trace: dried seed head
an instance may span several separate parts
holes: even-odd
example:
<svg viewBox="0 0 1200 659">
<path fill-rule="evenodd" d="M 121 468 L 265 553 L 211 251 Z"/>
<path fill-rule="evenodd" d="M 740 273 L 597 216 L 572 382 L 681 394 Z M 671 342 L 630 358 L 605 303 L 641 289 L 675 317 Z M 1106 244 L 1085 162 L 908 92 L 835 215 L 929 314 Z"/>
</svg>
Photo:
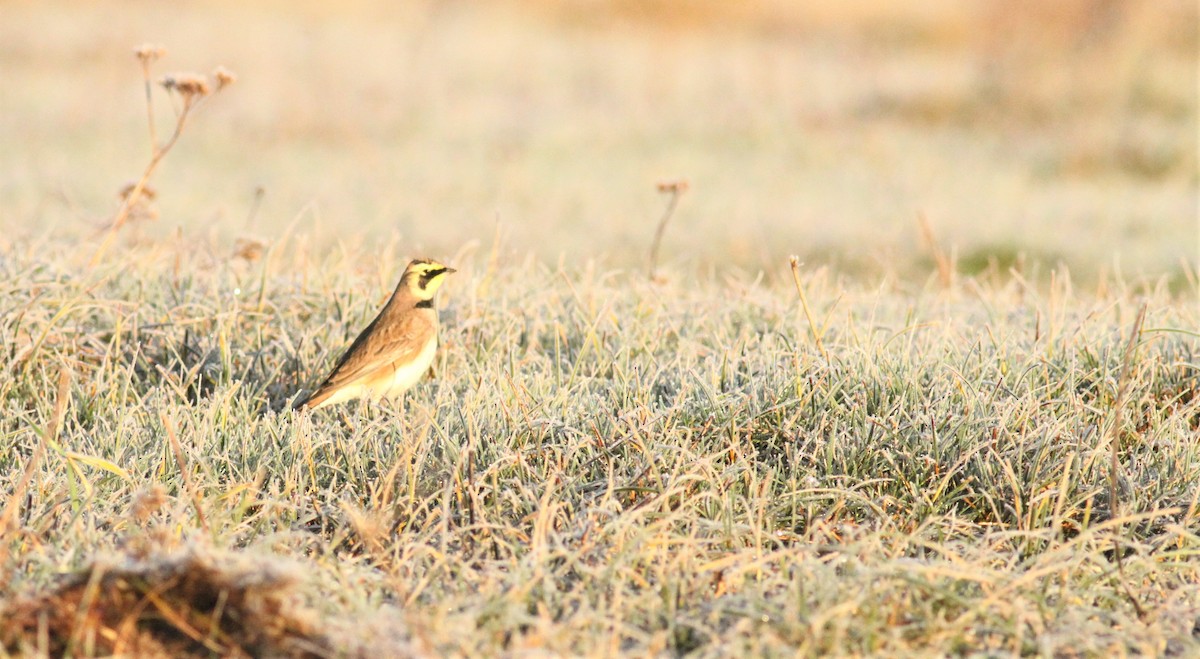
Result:
<svg viewBox="0 0 1200 659">
<path fill-rule="evenodd" d="M 680 180 L 664 181 L 657 183 L 657 190 L 661 193 L 669 193 L 678 195 L 687 191 L 690 187 L 689 182 L 685 179 L 678 179 Z"/>
<path fill-rule="evenodd" d="M 213 71 L 212 76 L 216 83 L 216 87 L 218 91 L 229 85 L 233 84 L 237 79 L 237 75 L 223 66 L 219 66 Z"/>
<path fill-rule="evenodd" d="M 176 87 L 179 92 L 185 96 L 194 95 L 205 96 L 211 93 L 211 88 L 206 78 L 199 76 L 189 76 L 189 77 L 176 80 Z"/>
<path fill-rule="evenodd" d="M 148 43 L 144 43 L 134 49 L 135 56 L 140 60 L 147 64 L 163 57 L 166 53 L 166 49 L 160 45 Z"/>
<path fill-rule="evenodd" d="M 194 96 L 206 96 L 211 93 L 211 88 L 207 80 L 204 76 L 192 73 L 175 73 L 163 77 L 160 83 L 167 91 L 174 90 L 186 98 Z"/>
<path fill-rule="evenodd" d="M 261 258 L 265 248 L 265 244 L 258 240 L 247 238 L 238 238 L 235 243 L 234 257 L 242 259 L 248 262 L 253 262 Z"/>
<path fill-rule="evenodd" d="M 136 182 L 130 181 L 123 185 L 118 194 L 119 199 L 126 200 L 136 187 Z M 147 200 L 154 200 L 158 193 L 146 183 L 141 190 L 140 198 Z"/>
</svg>

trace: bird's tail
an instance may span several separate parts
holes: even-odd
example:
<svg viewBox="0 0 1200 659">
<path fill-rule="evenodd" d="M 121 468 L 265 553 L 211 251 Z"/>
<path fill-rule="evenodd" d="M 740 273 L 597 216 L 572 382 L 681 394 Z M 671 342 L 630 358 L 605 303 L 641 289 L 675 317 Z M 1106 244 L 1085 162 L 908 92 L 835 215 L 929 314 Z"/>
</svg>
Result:
<svg viewBox="0 0 1200 659">
<path fill-rule="evenodd" d="M 299 399 L 292 407 L 293 410 L 308 409 L 313 410 L 317 409 L 332 395 L 332 391 L 322 389 L 315 392 L 311 395 Z"/>
</svg>

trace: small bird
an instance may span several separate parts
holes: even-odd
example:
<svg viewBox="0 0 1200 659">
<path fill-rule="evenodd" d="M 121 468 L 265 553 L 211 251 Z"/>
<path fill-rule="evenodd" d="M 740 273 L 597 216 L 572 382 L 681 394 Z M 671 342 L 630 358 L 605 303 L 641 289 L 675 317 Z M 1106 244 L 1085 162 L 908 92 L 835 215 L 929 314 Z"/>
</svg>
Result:
<svg viewBox="0 0 1200 659">
<path fill-rule="evenodd" d="M 390 299 L 373 321 L 361 332 L 339 360 L 331 372 L 313 394 L 297 402 L 293 407 L 315 409 L 364 396 L 396 398 L 413 386 L 430 368 L 437 348 L 438 315 L 434 305 L 434 297 L 445 276 L 456 271 L 431 259 L 415 259 L 409 263 Z"/>
</svg>

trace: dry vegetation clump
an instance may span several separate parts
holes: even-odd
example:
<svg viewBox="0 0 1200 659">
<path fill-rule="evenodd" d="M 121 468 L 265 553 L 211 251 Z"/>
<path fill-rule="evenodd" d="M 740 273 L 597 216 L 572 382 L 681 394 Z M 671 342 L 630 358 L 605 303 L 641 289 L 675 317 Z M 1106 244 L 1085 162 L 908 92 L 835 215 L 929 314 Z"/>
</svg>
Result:
<svg viewBox="0 0 1200 659">
<path fill-rule="evenodd" d="M 54 656 L 151 656 L 174 657 L 244 656 L 321 657 L 334 653 L 315 614 L 297 604 L 294 588 L 301 575 L 299 566 L 275 557 L 255 556 L 242 552 L 222 551 L 191 542 L 173 549 L 162 546 L 141 547 L 137 552 L 96 560 L 40 592 L 11 599 L 0 607 L 0 641 L 5 651 Z"/>
</svg>

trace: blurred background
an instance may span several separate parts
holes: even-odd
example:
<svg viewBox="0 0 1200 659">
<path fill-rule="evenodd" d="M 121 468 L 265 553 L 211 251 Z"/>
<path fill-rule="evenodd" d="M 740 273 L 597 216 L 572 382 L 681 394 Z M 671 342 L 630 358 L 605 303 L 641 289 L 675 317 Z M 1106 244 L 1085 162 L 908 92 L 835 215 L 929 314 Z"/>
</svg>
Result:
<svg viewBox="0 0 1200 659">
<path fill-rule="evenodd" d="M 0 243 L 47 232 L 86 240 L 116 210 L 118 189 L 140 174 L 150 153 L 140 71 L 132 50 L 145 41 L 167 47 L 155 74 L 229 67 L 240 80 L 199 110 L 153 180 L 159 219 L 136 228 L 143 239 L 180 233 L 222 243 L 249 236 L 269 243 L 289 231 L 320 247 L 368 248 L 378 241 L 394 241 L 403 253 L 452 254 L 474 240 L 490 246 L 499 221 L 507 248 L 549 260 L 598 258 L 617 266 L 642 264 L 666 199 L 655 187 L 663 179 L 691 182 L 664 235 L 663 262 L 774 268 L 790 253 L 849 272 L 929 271 L 917 218 L 921 212 L 964 271 L 1024 263 L 1066 263 L 1078 277 L 1111 271 L 1181 280 L 1200 254 L 1197 2 L 1190 0 L 840 0 L 616 0 L 260 2 L 91 2 L 5 2 L 0 9 L 0 221 L 6 229 Z M 172 123 L 171 107 L 159 96 L 160 134 Z"/>
</svg>

